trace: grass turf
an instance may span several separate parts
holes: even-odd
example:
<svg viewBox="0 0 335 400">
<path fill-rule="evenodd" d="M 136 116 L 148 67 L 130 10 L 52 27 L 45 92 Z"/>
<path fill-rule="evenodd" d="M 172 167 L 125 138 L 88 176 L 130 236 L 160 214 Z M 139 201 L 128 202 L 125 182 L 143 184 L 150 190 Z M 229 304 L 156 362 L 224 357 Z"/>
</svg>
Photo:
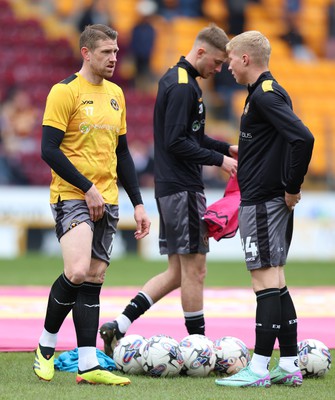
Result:
<svg viewBox="0 0 335 400">
<path fill-rule="evenodd" d="M 35 285 L 50 286 L 54 280 L 62 271 L 63 266 L 62 259 L 58 257 L 50 257 L 36 253 L 28 253 L 26 256 L 8 260 L 0 259 L 0 269 L 3 273 L 1 274 L 0 285 Z M 166 268 L 166 260 L 162 257 L 162 261 L 151 261 L 135 256 L 129 256 L 123 258 L 112 260 L 111 264 L 107 271 L 105 283 L 105 286 L 142 286 L 149 278 L 162 271 Z M 288 286 L 320 286 L 335 285 L 335 261 L 317 261 L 289 261 L 286 268 L 286 275 Z M 224 260 L 217 262 L 208 262 L 208 271 L 206 281 L 206 286 L 219 286 L 250 287 L 250 275 L 243 262 Z"/>
<path fill-rule="evenodd" d="M 196 399 L 213 400 L 226 398 L 230 400 L 257 400 L 261 397 L 270 400 L 284 400 L 291 398 L 302 400 L 313 398 L 320 400 L 329 400 L 335 397 L 335 370 L 331 369 L 326 377 L 318 379 L 306 379 L 301 387 L 296 389 L 275 385 L 268 389 L 249 388 L 245 389 L 217 387 L 214 383 L 214 377 L 200 378 L 179 377 L 175 378 L 160 378 L 156 379 L 143 376 L 131 376 L 132 384 L 126 387 L 116 387 L 81 385 L 75 384 L 75 374 L 57 371 L 52 382 L 40 382 L 32 372 L 33 353 L 0 353 L 0 400 L 29 400 L 44 399 L 62 400 L 114 398 L 121 400 L 134 400 L 142 397 L 146 400 L 192 400 Z M 0 285 L 42 285 L 49 286 L 62 271 L 62 260 L 58 257 L 50 257 L 32 253 L 20 258 L 11 260 L 0 260 Z M 167 261 L 148 261 L 134 256 L 113 260 L 105 280 L 105 286 L 140 286 L 153 275 L 165 269 Z M 335 262 L 294 262 L 290 261 L 286 269 L 286 275 L 289 286 L 326 286 L 335 284 Z M 250 278 L 242 262 L 223 261 L 208 263 L 208 272 L 206 286 L 250 286 Z M 278 351 L 274 351 L 272 361 L 278 356 Z M 331 350 L 332 357 L 335 358 L 335 350 Z M 21 332 L 24 336 L 24 326 Z"/>
<path fill-rule="evenodd" d="M 54 379 L 50 382 L 39 381 L 32 371 L 33 353 L 0 353 L 1 374 L 0 379 L 0 400 L 34 400 L 38 399 L 53 400 L 78 400 L 107 399 L 130 400 L 138 399 L 151 400 L 192 400 L 196 399 L 209 400 L 227 399 L 232 400 L 258 400 L 262 398 L 268 400 L 285 400 L 289 398 L 297 400 L 303 400 L 316 398 L 320 400 L 329 400 L 334 398 L 335 388 L 335 369 L 331 370 L 324 378 L 313 378 L 305 379 L 302 386 L 298 388 L 284 387 L 275 384 L 270 389 L 256 388 L 229 388 L 219 387 L 214 384 L 215 377 L 211 376 L 204 378 L 183 377 L 169 378 L 153 378 L 142 376 L 130 376 L 132 383 L 125 387 L 118 387 L 79 385 L 75 384 L 75 374 L 56 371 Z M 279 355 L 275 350 L 273 359 Z M 334 360 L 335 351 L 331 353 Z"/>
</svg>

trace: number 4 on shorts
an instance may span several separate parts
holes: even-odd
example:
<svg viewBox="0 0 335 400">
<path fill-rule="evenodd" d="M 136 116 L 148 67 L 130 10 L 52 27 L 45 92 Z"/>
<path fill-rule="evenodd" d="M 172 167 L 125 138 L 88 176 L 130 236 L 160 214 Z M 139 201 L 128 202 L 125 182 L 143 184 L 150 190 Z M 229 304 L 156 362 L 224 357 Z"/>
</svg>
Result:
<svg viewBox="0 0 335 400">
<path fill-rule="evenodd" d="M 258 254 L 258 249 L 256 243 L 251 241 L 251 237 L 249 236 L 247 236 L 245 240 L 241 239 L 242 244 L 242 248 L 245 253 L 246 257 L 249 253 L 253 258 L 256 257 Z"/>
</svg>

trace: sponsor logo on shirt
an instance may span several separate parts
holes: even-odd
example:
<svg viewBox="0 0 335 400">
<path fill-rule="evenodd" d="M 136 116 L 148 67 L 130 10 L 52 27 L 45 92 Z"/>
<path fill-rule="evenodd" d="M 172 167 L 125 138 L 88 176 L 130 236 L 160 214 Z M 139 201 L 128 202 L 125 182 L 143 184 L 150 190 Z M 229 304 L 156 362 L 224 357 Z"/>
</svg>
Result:
<svg viewBox="0 0 335 400">
<path fill-rule="evenodd" d="M 79 130 L 82 134 L 86 134 L 89 133 L 89 132 L 91 128 L 90 124 L 85 122 L 82 122 L 79 126 Z"/>
<path fill-rule="evenodd" d="M 251 133 L 247 133 L 247 132 L 240 131 L 240 138 L 243 140 L 251 140 L 253 138 Z"/>
<path fill-rule="evenodd" d="M 79 126 L 79 131 L 83 134 L 87 134 L 92 130 L 108 131 L 113 132 L 118 135 L 120 131 L 120 128 L 116 126 L 107 124 L 92 124 L 88 122 L 81 122 Z"/>
</svg>

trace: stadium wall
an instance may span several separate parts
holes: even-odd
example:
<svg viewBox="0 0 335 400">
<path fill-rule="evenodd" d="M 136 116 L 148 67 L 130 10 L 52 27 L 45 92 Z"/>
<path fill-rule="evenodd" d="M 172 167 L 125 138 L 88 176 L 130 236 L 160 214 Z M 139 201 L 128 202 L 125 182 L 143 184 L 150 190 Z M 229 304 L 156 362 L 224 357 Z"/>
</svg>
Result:
<svg viewBox="0 0 335 400">
<path fill-rule="evenodd" d="M 44 243 L 39 251 L 50 253 L 60 252 L 59 245 L 53 231 L 54 224 L 49 205 L 49 190 L 45 187 L 22 187 L 2 186 L 0 200 L 0 258 L 9 258 L 24 254 L 29 249 L 28 242 L 28 231 L 32 229 L 45 231 Z M 335 203 L 335 193 L 329 192 L 303 192 L 302 200 L 295 210 L 295 223 L 294 234 L 290 254 L 290 259 L 305 260 L 335 260 Z M 150 235 L 138 243 L 135 250 L 144 258 L 157 259 L 161 258 L 158 249 L 158 216 L 153 191 L 145 188 L 142 192 L 145 205 L 152 222 L 152 226 Z M 133 231 L 135 227 L 133 216 L 133 208 L 125 192 L 120 190 L 120 212 L 119 233 L 114 246 L 114 256 L 121 256 L 129 250 L 129 243 L 124 243 L 132 239 L 133 235 L 126 235 L 126 232 Z M 209 260 L 229 259 L 234 260 L 242 260 L 243 256 L 239 238 L 239 233 L 233 239 L 223 239 L 218 242 L 211 238 L 210 244 L 211 250 L 208 256 Z M 207 204 L 211 203 L 222 197 L 222 192 L 215 190 L 207 190 Z"/>
</svg>

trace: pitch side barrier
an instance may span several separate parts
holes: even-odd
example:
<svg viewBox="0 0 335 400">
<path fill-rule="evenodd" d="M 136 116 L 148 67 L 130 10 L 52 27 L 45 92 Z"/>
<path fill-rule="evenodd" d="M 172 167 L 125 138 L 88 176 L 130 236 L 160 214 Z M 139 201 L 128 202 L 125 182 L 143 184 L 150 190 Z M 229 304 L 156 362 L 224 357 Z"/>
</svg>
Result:
<svg viewBox="0 0 335 400">
<path fill-rule="evenodd" d="M 49 204 L 49 188 L 43 187 L 0 186 L 0 258 L 16 257 L 26 253 L 28 248 L 28 233 L 30 229 L 54 230 L 54 223 Z M 295 224 L 293 238 L 289 255 L 290 259 L 305 260 L 335 260 L 335 192 L 303 192 L 301 201 L 295 209 Z M 145 206 L 152 223 L 150 234 L 145 238 L 136 243 L 138 255 L 148 259 L 162 259 L 158 247 L 158 235 L 159 231 L 157 207 L 152 189 L 142 189 L 142 194 Z M 239 233 L 233 238 L 217 241 L 210 237 L 210 252 L 208 256 L 208 260 L 239 260 L 243 261 L 244 257 L 241 247 Z M 119 198 L 120 217 L 119 224 L 119 232 L 130 231 L 135 231 L 134 211 L 131 203 L 123 189 L 120 189 Z M 211 204 L 223 196 L 223 190 L 211 190 L 206 190 L 207 204 Z M 114 256 L 128 250 L 118 242 L 113 249 Z M 58 242 L 52 231 L 52 240 Z M 59 249 L 59 245 L 55 242 L 55 248 Z M 134 237 L 130 233 L 128 237 Z"/>
</svg>

